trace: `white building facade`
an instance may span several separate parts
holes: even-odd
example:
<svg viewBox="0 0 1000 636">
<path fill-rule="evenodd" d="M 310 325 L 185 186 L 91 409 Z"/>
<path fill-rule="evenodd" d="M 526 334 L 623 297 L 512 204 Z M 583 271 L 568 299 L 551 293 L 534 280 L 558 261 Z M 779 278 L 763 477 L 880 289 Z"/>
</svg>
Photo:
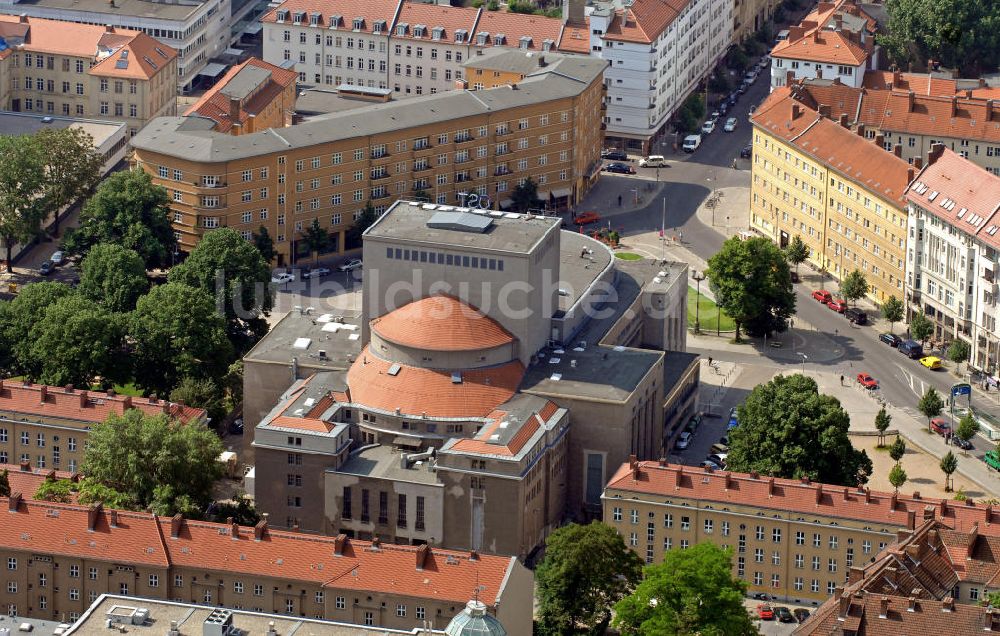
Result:
<svg viewBox="0 0 1000 636">
<path fill-rule="evenodd" d="M 670 119 L 688 96 L 709 75 L 732 43 L 734 0 L 692 0 L 678 12 L 666 13 L 661 3 L 648 0 L 638 0 L 626 8 L 616 3 L 600 6 L 590 14 L 591 53 L 609 61 L 606 77 L 608 106 L 605 120 L 609 142 L 633 151 L 649 154 L 675 141 L 672 135 L 665 137 Z"/>
</svg>

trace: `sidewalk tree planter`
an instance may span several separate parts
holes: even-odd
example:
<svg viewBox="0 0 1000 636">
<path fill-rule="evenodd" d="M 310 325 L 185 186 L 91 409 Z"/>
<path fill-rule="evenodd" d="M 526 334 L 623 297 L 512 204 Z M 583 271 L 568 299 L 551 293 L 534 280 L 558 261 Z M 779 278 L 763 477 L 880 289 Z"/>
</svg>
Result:
<svg viewBox="0 0 1000 636">
<path fill-rule="evenodd" d="M 854 269 L 840 282 L 840 293 L 846 301 L 852 304 L 856 304 L 856 301 L 864 297 L 869 292 L 870 287 L 863 272 L 858 269 Z"/>
<path fill-rule="evenodd" d="M 902 302 L 894 296 L 890 296 L 881 307 L 881 311 L 884 319 L 890 323 L 890 333 L 892 333 L 894 323 L 902 321 L 904 314 L 904 306 Z"/>
<path fill-rule="evenodd" d="M 920 341 L 923 344 L 932 334 L 934 330 L 934 324 L 924 313 L 916 313 L 911 317 L 910 324 L 910 333 L 913 339 Z"/>
<path fill-rule="evenodd" d="M 956 364 L 956 375 L 960 375 L 961 364 L 969 359 L 970 351 L 970 347 L 969 343 L 961 339 L 956 339 L 952 341 L 947 350 L 947 355 L 948 359 Z"/>
</svg>

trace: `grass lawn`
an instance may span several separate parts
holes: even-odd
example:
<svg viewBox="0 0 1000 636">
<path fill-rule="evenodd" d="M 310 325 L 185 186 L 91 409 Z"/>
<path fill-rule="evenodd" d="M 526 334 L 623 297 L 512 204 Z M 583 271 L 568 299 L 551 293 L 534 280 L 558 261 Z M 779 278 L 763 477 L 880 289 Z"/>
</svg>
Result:
<svg viewBox="0 0 1000 636">
<path fill-rule="evenodd" d="M 627 261 L 637 261 L 643 258 L 641 255 L 633 253 L 627 252 L 616 252 L 615 254 L 616 258 Z"/>
<path fill-rule="evenodd" d="M 735 331 L 735 323 L 728 315 L 722 312 L 720 322 L 716 304 L 710 299 L 703 295 L 697 295 L 695 288 L 689 288 L 688 303 L 688 326 L 693 329 L 696 318 L 696 305 L 697 303 L 701 331 L 714 331 L 718 328 L 722 331 Z"/>
<path fill-rule="evenodd" d="M 114 383 L 113 388 L 116 394 L 126 396 L 140 397 L 143 395 L 142 391 L 135 386 L 134 383 L 130 382 L 124 385 Z M 101 390 L 99 386 L 94 386 L 90 388 L 95 391 L 99 391 Z"/>
</svg>

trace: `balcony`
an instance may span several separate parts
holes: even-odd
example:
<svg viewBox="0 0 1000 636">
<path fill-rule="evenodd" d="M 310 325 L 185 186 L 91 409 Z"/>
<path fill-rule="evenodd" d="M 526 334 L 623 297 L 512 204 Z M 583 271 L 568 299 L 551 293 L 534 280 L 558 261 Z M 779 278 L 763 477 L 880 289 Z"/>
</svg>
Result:
<svg viewBox="0 0 1000 636">
<path fill-rule="evenodd" d="M 505 166 L 496 166 L 494 174 L 495 176 L 499 176 L 506 175 L 511 173 L 510 169 Z"/>
<path fill-rule="evenodd" d="M 384 150 L 382 151 L 373 151 L 371 154 L 372 159 L 379 159 L 384 158 L 389 156 L 389 153 Z"/>
<path fill-rule="evenodd" d="M 377 172 L 371 175 L 371 180 L 378 180 L 388 178 L 392 175 L 386 171 Z"/>
<path fill-rule="evenodd" d="M 418 140 L 414 142 L 414 150 L 416 151 L 429 149 L 430 147 L 429 141 L 425 140 Z"/>
<path fill-rule="evenodd" d="M 414 172 L 418 172 L 428 170 L 431 168 L 431 164 L 414 164 L 412 171 Z"/>
<path fill-rule="evenodd" d="M 454 142 L 459 144 L 474 141 L 474 139 L 471 135 L 463 136 L 456 135 Z"/>
</svg>

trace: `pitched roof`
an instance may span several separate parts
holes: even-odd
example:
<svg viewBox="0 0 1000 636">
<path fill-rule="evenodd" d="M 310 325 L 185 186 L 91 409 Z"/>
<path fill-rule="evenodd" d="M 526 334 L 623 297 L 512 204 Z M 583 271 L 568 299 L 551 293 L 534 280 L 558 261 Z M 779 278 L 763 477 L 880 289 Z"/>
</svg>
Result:
<svg viewBox="0 0 1000 636">
<path fill-rule="evenodd" d="M 318 26 L 372 34 L 377 21 L 385 21 L 385 26 L 382 33 L 387 35 L 394 22 L 401 0 L 370 0 L 360 3 L 349 0 L 286 0 L 262 15 L 259 21 L 276 23 L 278 11 L 287 11 L 288 15 L 286 22 L 291 24 L 296 13 L 304 14 L 303 24 L 309 24 L 310 16 L 315 13 L 318 18 Z M 353 29 L 353 21 L 358 18 L 364 20 L 360 29 Z M 335 15 L 340 17 L 340 24 L 331 26 L 330 18 Z"/>
<path fill-rule="evenodd" d="M 516 457 L 536 434 L 543 430 L 551 418 L 560 408 L 551 401 L 545 400 L 543 407 L 519 423 L 519 427 L 505 444 L 502 440 L 503 427 L 509 415 L 505 410 L 496 410 L 487 416 L 488 424 L 472 438 L 459 438 L 444 446 L 448 451 L 504 457 Z"/>
<path fill-rule="evenodd" d="M 457 30 L 463 30 L 467 33 L 465 42 L 474 41 L 474 31 L 479 15 L 482 10 L 470 7 L 455 7 L 448 5 L 429 4 L 414 2 L 402 2 L 398 18 L 393 26 L 392 34 L 394 38 L 402 37 L 427 41 L 431 40 L 433 36 L 433 29 L 440 27 L 444 29 L 442 39 L 454 42 L 454 35 Z M 414 26 L 424 26 L 423 35 L 418 37 L 414 33 Z M 405 34 L 397 35 L 397 27 L 402 24 L 407 26 Z"/>
<path fill-rule="evenodd" d="M 986 99 L 953 95 L 947 96 L 910 94 L 904 91 L 866 91 L 860 113 L 860 122 L 882 129 L 930 136 L 934 138 L 953 137 L 996 143 L 1000 143 L 1000 104 L 993 105 Z"/>
<path fill-rule="evenodd" d="M 66 471 L 59 471 L 48 469 L 31 468 L 29 463 L 26 470 L 22 466 L 11 464 L 0 464 L 0 473 L 8 470 L 8 479 L 11 492 L 18 492 L 29 498 L 33 497 L 39 486 L 51 476 L 56 479 L 70 479 L 74 474 Z M 74 501 L 77 496 L 73 495 Z"/>
<path fill-rule="evenodd" d="M 255 540 L 255 529 L 230 525 L 216 523 L 174 520 L 146 513 L 94 510 L 82 506 L 21 500 L 10 523 L 0 524 L 0 548 L 25 551 L 39 554 L 103 560 L 124 564 L 138 564 L 162 567 L 181 566 L 221 572 L 242 573 L 309 582 L 335 588 L 384 593 L 459 603 L 466 602 L 478 583 L 481 601 L 491 606 L 496 603 L 510 569 L 516 565 L 516 558 L 486 555 L 420 546 L 386 545 L 339 537 L 330 537 L 266 530 Z M 0 508 L 7 509 L 9 499 L 0 497 Z M 88 519 L 94 518 L 93 531 L 88 531 Z M 112 527 L 112 514 L 116 515 L 117 525 Z"/>
<path fill-rule="evenodd" d="M 983 535 L 1000 536 L 1000 509 L 995 514 L 991 506 L 974 503 L 957 504 L 949 500 L 925 498 L 916 493 L 911 496 L 786 479 L 758 476 L 752 474 L 717 471 L 652 461 L 642 461 L 633 463 L 624 463 L 611 478 L 606 486 L 605 497 L 614 497 L 617 491 L 650 495 L 681 497 L 709 502 L 749 505 L 763 509 L 853 519 L 899 527 L 912 527 L 930 507 L 939 521 L 952 529 L 967 531 L 976 526 Z"/>
<path fill-rule="evenodd" d="M 905 194 L 907 200 L 962 231 L 996 248 L 1000 248 L 1000 179 L 945 147 L 938 158 L 919 172 Z"/>
<path fill-rule="evenodd" d="M 844 33 L 836 31 L 815 30 L 805 36 L 794 41 L 790 40 L 785 40 L 776 45 L 772 52 L 772 57 L 856 66 L 866 63 L 870 52 L 862 45 L 854 41 Z"/>
<path fill-rule="evenodd" d="M 524 366 L 518 361 L 485 368 L 461 370 L 459 382 L 455 382 L 451 370 L 427 369 L 401 364 L 397 373 L 389 375 L 389 369 L 396 363 L 378 358 L 366 346 L 348 371 L 347 377 L 352 402 L 388 412 L 399 410 L 401 414 L 418 415 L 425 413 L 431 417 L 458 417 L 465 418 L 484 417 L 513 396 L 524 374 Z"/>
<path fill-rule="evenodd" d="M 774 89 L 757 108 L 751 116 L 751 122 L 769 133 L 786 140 L 790 140 L 808 128 L 818 118 L 818 114 L 805 109 L 792 98 L 792 87 L 782 86 Z"/>
<path fill-rule="evenodd" d="M 166 413 L 182 422 L 205 419 L 205 410 L 163 400 L 119 395 L 93 391 L 77 390 L 71 387 L 56 387 L 9 380 L 0 380 L 0 413 L 15 413 L 67 421 L 96 423 L 104 421 L 112 414 L 120 415 L 130 408 L 136 408 L 148 414 Z"/>
<path fill-rule="evenodd" d="M 260 85 L 254 87 L 249 99 L 241 100 L 238 123 L 242 124 L 261 111 L 289 86 L 294 84 L 297 78 L 296 72 L 269 63 L 257 58 L 250 58 L 241 64 L 233 67 L 210 89 L 184 113 L 185 116 L 196 115 L 209 118 L 216 123 L 215 131 L 226 132 L 235 125 L 230 116 L 230 97 L 227 93 L 226 89 L 244 69 L 259 69 L 267 74 L 266 80 L 262 74 Z"/>
<path fill-rule="evenodd" d="M 609 24 L 603 37 L 609 40 L 645 43 L 652 43 L 677 19 L 690 2 L 690 0 L 636 0 L 631 6 L 623 10 L 616 11 L 616 15 Z"/>
<path fill-rule="evenodd" d="M 588 15 L 582 24 L 572 22 L 568 22 L 564 24 L 559 40 L 558 49 L 565 52 L 582 54 L 587 55 L 590 51 L 590 19 Z"/>
<path fill-rule="evenodd" d="M 99 63 L 87 71 L 94 75 L 147 79 L 155 75 L 158 70 L 177 57 L 177 52 L 172 48 L 139 31 L 66 21 L 14 15 L 0 15 L 0 35 L 6 37 L 25 38 L 22 50 L 75 56 L 93 59 Z"/>
<path fill-rule="evenodd" d="M 534 51 L 542 51 L 544 41 L 549 39 L 553 52 L 559 40 L 562 29 L 562 23 L 560 19 L 538 15 L 496 11 L 482 11 L 476 26 L 476 32 L 486 32 L 491 34 L 491 38 L 497 34 L 504 34 L 503 46 L 521 48 L 522 38 L 531 38 L 527 45 L 527 50 Z"/>
<path fill-rule="evenodd" d="M 407 347 L 430 351 L 474 351 L 490 349 L 513 343 L 515 339 L 504 327 L 475 308 L 451 296 L 437 295 L 414 301 L 371 321 L 372 330 L 386 340 Z"/>
<path fill-rule="evenodd" d="M 863 80 L 863 86 L 868 89 L 875 90 L 898 90 L 907 91 L 911 90 L 920 95 L 930 95 L 949 96 L 958 93 L 957 81 L 952 78 L 942 77 L 929 73 L 913 73 L 897 71 L 870 70 L 865 73 Z"/>
</svg>

